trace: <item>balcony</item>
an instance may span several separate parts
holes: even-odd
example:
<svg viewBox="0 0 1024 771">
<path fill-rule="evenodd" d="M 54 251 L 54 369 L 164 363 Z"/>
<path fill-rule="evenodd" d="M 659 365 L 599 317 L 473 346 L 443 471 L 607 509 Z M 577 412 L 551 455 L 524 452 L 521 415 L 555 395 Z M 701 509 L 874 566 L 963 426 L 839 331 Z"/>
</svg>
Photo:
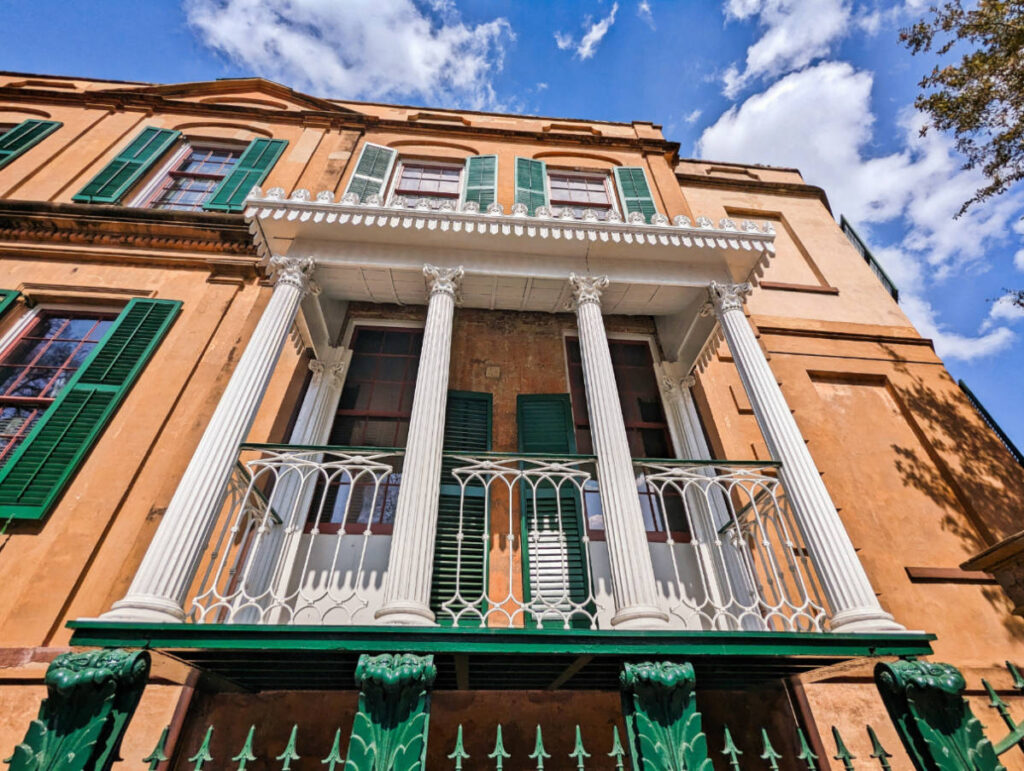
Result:
<svg viewBox="0 0 1024 771">
<path fill-rule="evenodd" d="M 208 547 L 188 619 L 193 623 L 224 623 L 359 626 L 375 624 L 390 556 L 391 532 L 402 473 L 403 452 L 363 448 L 245 445 L 223 503 L 219 530 Z M 432 553 L 431 607 L 440 626 L 464 629 L 610 629 L 615 604 L 595 457 L 486 453 L 444 455 L 437 533 Z M 639 459 L 634 468 L 660 600 L 670 615 L 670 628 L 688 630 L 822 632 L 828 628 L 828 614 L 798 527 L 789 510 L 775 464 Z"/>
</svg>

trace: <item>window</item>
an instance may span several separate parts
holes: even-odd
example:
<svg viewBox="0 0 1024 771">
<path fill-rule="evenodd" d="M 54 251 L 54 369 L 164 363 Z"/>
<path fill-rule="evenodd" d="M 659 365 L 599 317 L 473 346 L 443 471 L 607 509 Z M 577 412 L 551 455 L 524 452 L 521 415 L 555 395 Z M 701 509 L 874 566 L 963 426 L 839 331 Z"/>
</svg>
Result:
<svg viewBox="0 0 1024 771">
<path fill-rule="evenodd" d="M 673 456 L 671 438 L 655 376 L 650 346 L 647 341 L 613 340 L 608 342 L 631 454 L 633 458 L 667 458 Z M 649 540 L 665 540 L 670 532 L 676 542 L 689 540 L 687 523 L 681 499 L 675 491 L 665 488 L 663 502 L 642 478 L 638 478 L 638 491 Z M 566 342 L 572 407 L 578 451 L 590 455 L 593 451 L 579 342 L 577 338 L 567 338 Z M 603 530 L 598 494 L 587 493 L 588 528 L 592 531 Z"/>
<path fill-rule="evenodd" d="M 155 189 L 141 205 L 148 208 L 183 211 L 201 211 L 223 180 L 235 168 L 244 148 L 216 145 L 190 145 L 178 162 L 174 164 L 159 181 Z"/>
<path fill-rule="evenodd" d="M 559 216 L 565 208 L 569 208 L 576 219 L 582 219 L 585 209 L 593 209 L 600 220 L 606 220 L 613 207 L 609 179 L 606 175 L 562 172 L 549 172 L 548 179 L 550 205 L 555 216 Z"/>
<path fill-rule="evenodd" d="M 394 187 L 394 195 L 405 197 L 407 205 L 414 206 L 421 200 L 426 199 L 432 208 L 437 208 L 442 202 L 447 201 L 457 204 L 460 194 L 460 185 L 463 166 L 403 161 L 400 167 Z"/>
<path fill-rule="evenodd" d="M 329 441 L 331 445 L 369 447 L 404 447 L 407 439 L 423 333 L 422 329 L 362 326 L 354 330 L 351 345 L 353 353 Z M 373 480 L 364 476 L 354 483 L 345 475 L 331 483 L 324 500 L 319 532 L 337 532 L 344 516 L 347 531 L 364 532 L 369 521 L 373 533 L 389 533 L 392 527 L 401 472 L 400 468 L 375 490 Z M 320 504 L 319 492 L 315 497 L 307 527 L 311 528 Z"/>
<path fill-rule="evenodd" d="M 0 468 L 4 465 L 28 434 L 35 423 L 52 403 L 113 322 L 113 317 L 104 314 L 45 312 L 40 314 L 27 330 L 0 357 Z"/>
</svg>

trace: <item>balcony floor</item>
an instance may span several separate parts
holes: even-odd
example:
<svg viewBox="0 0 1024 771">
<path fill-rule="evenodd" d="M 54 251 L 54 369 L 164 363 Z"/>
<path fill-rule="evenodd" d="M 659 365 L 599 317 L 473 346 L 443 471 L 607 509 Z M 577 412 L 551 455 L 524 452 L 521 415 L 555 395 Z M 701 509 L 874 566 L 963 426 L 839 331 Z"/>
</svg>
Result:
<svg viewBox="0 0 1024 771">
<path fill-rule="evenodd" d="M 463 630 L 446 628 L 287 626 L 224 624 L 132 624 L 82 620 L 70 622 L 73 646 L 147 648 L 160 651 L 245 691 L 354 689 L 353 674 L 360 653 L 407 652 L 434 655 L 439 674 L 434 688 L 469 690 L 617 690 L 622 661 L 651 659 L 693 662 L 700 688 L 738 689 L 864 657 L 930 655 L 932 635 L 918 632 L 895 634 L 852 634 L 756 632 L 714 632 L 498 629 Z"/>
</svg>

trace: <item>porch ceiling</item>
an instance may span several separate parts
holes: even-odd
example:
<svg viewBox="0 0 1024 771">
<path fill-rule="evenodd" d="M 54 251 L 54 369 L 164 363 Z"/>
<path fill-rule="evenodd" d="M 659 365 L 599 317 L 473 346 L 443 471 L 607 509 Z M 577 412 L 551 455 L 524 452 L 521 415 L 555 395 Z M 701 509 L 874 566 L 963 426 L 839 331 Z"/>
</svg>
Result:
<svg viewBox="0 0 1024 771">
<path fill-rule="evenodd" d="M 930 655 L 932 635 L 917 633 L 870 635 L 814 633 L 684 632 L 630 632 L 574 630 L 471 630 L 395 627 L 323 627 L 187 624 L 130 624 L 75 620 L 72 646 L 151 648 L 162 652 L 244 690 L 325 690 L 354 688 L 353 671 L 361 653 L 402 652 L 434 654 L 438 670 L 437 689 L 496 690 L 617 690 L 622 662 L 655 659 L 693 662 L 699 689 L 740 689 L 863 657 Z"/>
</svg>

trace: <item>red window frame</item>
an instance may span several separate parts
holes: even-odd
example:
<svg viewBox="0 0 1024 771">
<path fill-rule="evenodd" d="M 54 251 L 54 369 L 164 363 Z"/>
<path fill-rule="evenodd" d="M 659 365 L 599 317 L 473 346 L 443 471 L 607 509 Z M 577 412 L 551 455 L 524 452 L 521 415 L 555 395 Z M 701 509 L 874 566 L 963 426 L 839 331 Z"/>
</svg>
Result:
<svg viewBox="0 0 1024 771">
<path fill-rule="evenodd" d="M 657 432 L 666 451 L 661 457 L 671 453 L 672 442 L 657 383 L 649 341 L 609 338 L 613 368 L 631 452 L 634 458 L 653 457 L 646 452 L 643 439 L 645 432 Z M 579 453 L 588 454 L 592 452 L 589 418 L 578 337 L 566 336 L 566 352 L 574 425 Z M 649 542 L 666 542 L 670 536 L 675 543 L 690 542 L 691 536 L 688 529 L 669 529 L 669 518 L 661 505 L 656 491 L 637 488 L 645 515 L 645 528 Z M 679 508 L 674 518 L 678 524 L 686 525 L 682 498 L 673 490 L 666 487 L 664 495 L 667 505 Z M 588 516 L 586 524 L 591 540 L 605 540 L 604 528 L 592 528 Z M 632 357 L 618 355 L 618 349 L 631 349 Z M 598 501 L 596 493 L 586 493 L 589 502 Z M 643 406 L 655 413 L 643 415 Z M 637 363 L 629 364 L 623 362 L 630 357 Z M 634 407 L 633 402 L 644 405 Z"/>
<path fill-rule="evenodd" d="M 574 216 L 581 219 L 583 211 L 589 208 L 595 210 L 601 219 L 606 218 L 608 213 L 614 210 L 613 195 L 608 176 L 600 173 L 572 172 L 549 170 L 547 178 L 550 207 L 568 208 L 574 211 Z M 604 192 L 605 201 L 600 203 L 588 200 L 584 202 L 576 201 L 571 198 L 557 198 L 556 189 L 552 183 L 555 178 L 566 179 L 570 183 L 575 180 L 599 181 Z M 588 190 L 588 199 L 590 194 Z"/>
<path fill-rule="evenodd" d="M 412 160 L 403 160 L 400 165 L 395 178 L 394 194 L 409 198 L 445 199 L 454 201 L 458 200 L 461 194 L 463 167 L 458 165 Z M 433 191 L 403 186 L 406 170 L 411 168 L 428 169 L 439 169 L 456 172 L 456 183 L 454 191 Z"/>
<path fill-rule="evenodd" d="M 0 468 L 6 463 L 31 431 L 32 427 L 53 403 L 60 392 L 102 338 L 117 314 L 82 310 L 78 311 L 42 310 L 26 327 L 10 345 L 0 353 L 0 417 L 7 410 L 22 410 L 29 413 L 14 431 L 6 431 L 0 422 Z M 59 346 L 64 348 L 57 359 L 53 357 Z M 77 329 L 73 329 L 73 322 L 84 322 Z M 48 327 L 54 321 L 60 322 L 57 326 Z"/>
<path fill-rule="evenodd" d="M 142 205 L 145 208 L 179 211 L 203 211 L 203 206 L 223 180 L 235 167 L 245 149 L 242 145 L 237 146 L 202 142 L 194 144 L 190 143 L 179 161 L 165 173 L 159 183 Z M 203 183 L 207 186 L 200 201 L 188 204 L 180 204 L 173 199 L 173 195 L 188 192 L 197 192 L 187 187 L 175 189 L 175 184 L 182 183 Z M 205 167 L 213 153 L 226 153 L 227 157 L 217 165 L 214 171 L 205 170 L 199 171 L 188 169 L 189 164 L 198 163 Z M 162 200 L 165 196 L 169 196 L 167 201 Z"/>
<path fill-rule="evenodd" d="M 353 352 L 329 441 L 331 445 L 405 447 L 422 344 L 423 328 L 373 325 L 356 325 L 349 344 Z M 393 523 L 381 521 L 387 508 L 394 505 L 400 483 L 401 467 L 393 475 L 379 484 L 378 501 L 370 515 L 370 533 L 383 535 L 392 533 Z M 351 505 L 345 522 L 320 522 L 316 530 L 321 533 L 337 533 L 343 526 L 346 533 L 362 533 L 366 531 L 366 522 L 357 520 L 362 509 Z M 368 440 L 366 434 L 373 420 L 395 422 L 391 443 L 386 445 L 372 437 Z M 325 500 L 324 510 L 333 509 L 341 487 L 350 485 L 340 480 L 330 486 L 334 489 Z M 310 532 L 315 524 L 310 517 L 319 505 L 321 491 L 318 487 L 305 527 L 305 532 Z M 397 372 L 399 361 L 404 361 L 401 379 L 394 379 L 393 373 L 381 378 L 386 369 Z M 408 339 L 404 352 L 397 352 L 396 336 L 403 336 Z M 369 490 L 372 496 L 373 483 L 356 482 L 355 489 Z M 368 350 L 376 345 L 379 338 L 379 347 L 377 351 Z"/>
</svg>

